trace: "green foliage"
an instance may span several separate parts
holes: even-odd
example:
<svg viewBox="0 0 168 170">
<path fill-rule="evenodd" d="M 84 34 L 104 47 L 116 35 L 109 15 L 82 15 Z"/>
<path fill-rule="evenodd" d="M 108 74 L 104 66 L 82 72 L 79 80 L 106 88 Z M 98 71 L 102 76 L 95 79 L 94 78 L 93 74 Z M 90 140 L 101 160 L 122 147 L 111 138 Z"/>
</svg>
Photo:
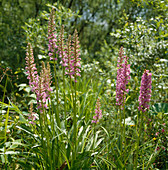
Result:
<svg viewBox="0 0 168 170">
<path fill-rule="evenodd" d="M 22 62 L 24 65 L 24 61 L 23 57 L 25 53 L 24 49 L 21 48 L 26 45 L 24 43 L 25 37 L 23 31 L 21 27 L 27 19 L 27 18 L 32 17 L 36 17 L 38 14 L 38 9 L 39 5 L 44 5 L 45 1 L 36 1 L 30 0 L 27 2 L 25 2 L 21 0 L 17 0 L 13 1 L 14 0 L 5 1 L 7 0 L 1 0 L 0 11 L 1 20 L 0 25 L 0 33 L 1 39 L 0 44 L 1 62 L 7 66 L 8 66 L 15 70 L 19 67 Z"/>
<path fill-rule="evenodd" d="M 104 0 L 86 1 L 65 0 L 55 3 L 49 4 L 47 0 L 37 1 L 30 0 L 28 1 L 17 0 L 13 1 L 5 1 L 3 0 L 0 12 L 1 15 L 0 32 L 3 42 L 0 42 L 2 58 L 1 57 L 0 84 L 1 94 L 0 111 L 0 167 L 4 168 L 23 169 L 58 169 L 133 169 L 137 168 L 142 169 L 168 169 L 166 160 L 167 152 L 167 115 L 168 109 L 167 102 L 168 96 L 167 79 L 168 75 L 167 44 L 167 10 L 166 1 L 138 0 L 113 0 L 108 1 Z M 56 23 L 57 33 L 59 33 L 60 28 L 64 23 L 65 29 L 65 38 L 68 34 L 72 34 L 76 27 L 79 32 L 81 47 L 81 55 L 82 61 L 81 76 L 78 80 L 76 88 L 77 120 L 77 130 L 76 147 L 74 150 L 74 106 L 72 90 L 68 77 L 64 76 L 66 85 L 64 89 L 61 65 L 57 64 L 57 79 L 59 86 L 59 98 L 55 96 L 56 91 L 55 86 L 57 82 L 52 82 L 52 94 L 51 103 L 48 103 L 48 109 L 44 116 L 45 121 L 40 122 L 41 118 L 36 105 L 36 96 L 32 93 L 30 88 L 27 84 L 24 68 L 25 48 L 27 42 L 31 42 L 34 50 L 35 62 L 37 65 L 38 71 L 41 70 L 41 61 L 49 61 L 47 46 L 48 42 L 47 38 L 48 34 L 48 19 L 51 8 L 56 9 Z M 129 58 L 131 65 L 131 79 L 128 84 L 129 92 L 127 96 L 125 108 L 126 120 L 126 132 L 124 136 L 120 130 L 122 124 L 119 120 L 118 108 L 116 105 L 116 94 L 115 90 L 116 84 L 117 65 L 118 49 L 122 44 L 125 49 L 125 53 Z M 144 69 L 149 69 L 152 74 L 152 91 L 151 106 L 148 112 L 144 116 L 143 122 L 137 120 L 137 116 L 141 117 L 138 108 L 138 104 L 139 89 L 141 78 Z M 90 124 L 93 118 L 97 97 L 101 98 L 100 99 L 103 117 L 97 125 Z M 34 125 L 30 124 L 28 120 L 30 103 L 33 103 L 37 118 Z M 142 135 L 139 134 L 139 127 L 142 122 Z M 138 148 L 137 167 L 135 167 L 135 160 Z M 65 100 L 64 92 L 66 96 L 66 114 L 64 108 Z M 10 70 L 6 69 L 7 66 L 14 69 L 14 73 Z M 50 61 L 52 73 L 54 62 Z M 138 146 L 136 139 L 140 136 Z M 60 118 L 60 126 L 56 119 Z M 56 107 L 59 106 L 59 113 Z M 75 152 L 76 160 L 73 156 Z M 59 116 L 55 117 L 57 112 Z"/>
</svg>

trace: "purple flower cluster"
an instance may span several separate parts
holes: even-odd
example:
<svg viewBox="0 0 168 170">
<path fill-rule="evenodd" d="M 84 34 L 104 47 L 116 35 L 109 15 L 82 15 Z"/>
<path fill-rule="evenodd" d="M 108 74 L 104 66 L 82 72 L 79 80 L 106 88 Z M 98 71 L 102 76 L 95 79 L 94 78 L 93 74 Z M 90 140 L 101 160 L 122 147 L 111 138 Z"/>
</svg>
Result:
<svg viewBox="0 0 168 170">
<path fill-rule="evenodd" d="M 72 44 L 71 41 L 71 35 L 69 35 L 67 42 L 67 44 L 64 43 L 64 26 L 62 26 L 60 32 L 58 36 L 58 42 L 57 39 L 55 28 L 54 17 L 54 10 L 52 9 L 50 16 L 48 30 L 48 37 L 49 41 L 48 48 L 50 59 L 51 60 L 53 60 L 53 56 L 55 53 L 59 53 L 59 57 L 61 58 L 61 62 L 60 63 L 66 70 L 65 74 L 70 76 L 76 83 L 77 81 L 77 77 L 80 76 L 80 69 L 81 67 L 80 62 L 81 58 L 79 57 L 80 55 L 80 53 L 79 39 L 78 34 L 76 29 L 73 36 Z M 57 60 L 57 58 L 54 59 Z"/>
<path fill-rule="evenodd" d="M 65 50 L 66 48 L 64 41 L 64 25 L 63 27 L 62 25 L 61 30 L 58 37 L 58 46 L 59 56 L 61 59 L 60 65 L 61 63 L 63 67 L 66 67 L 67 65 L 67 51 Z"/>
<path fill-rule="evenodd" d="M 47 95 L 45 91 L 45 86 L 44 88 L 43 81 L 44 81 L 43 77 L 39 77 L 38 88 L 36 92 L 37 99 L 36 97 L 37 101 L 37 103 L 38 107 L 36 107 L 40 110 L 41 114 L 45 109 L 47 109 L 46 99 Z"/>
<path fill-rule="evenodd" d="M 47 63 L 47 68 L 45 68 L 45 65 L 43 61 L 42 64 L 42 70 L 40 74 L 38 85 L 38 90 L 37 88 L 36 93 L 37 99 L 38 109 L 40 109 L 40 112 L 43 112 L 43 109 L 47 109 L 47 103 L 46 105 L 47 100 L 50 100 L 50 94 L 49 94 L 52 90 L 50 86 L 51 85 L 51 81 L 50 68 L 49 63 Z"/>
<path fill-rule="evenodd" d="M 129 92 L 129 89 L 126 89 L 126 85 L 128 84 L 128 80 L 130 80 L 130 64 L 128 64 L 128 57 L 124 56 L 123 53 L 123 47 L 120 48 L 120 52 L 119 54 L 117 68 L 118 66 L 117 74 L 116 91 L 116 105 L 123 105 L 123 101 L 124 103 L 126 98 L 125 95 L 125 94 Z"/>
<path fill-rule="evenodd" d="M 98 97 L 96 104 L 95 114 L 97 114 L 92 118 L 95 120 L 92 120 L 92 123 L 96 123 L 94 124 L 98 123 L 102 116 L 102 111 L 100 107 L 101 107 L 100 104 L 99 98 Z"/>
<path fill-rule="evenodd" d="M 149 104 L 151 96 L 151 90 L 152 86 L 151 85 L 152 81 L 151 78 L 152 74 L 148 72 L 150 71 L 149 70 L 145 70 L 142 76 L 141 83 L 140 91 L 139 102 L 139 110 L 142 110 L 140 111 L 145 112 L 148 108 L 149 110 Z"/>
<path fill-rule="evenodd" d="M 30 43 L 28 43 L 27 47 L 26 56 L 25 61 L 26 59 L 26 65 L 25 69 L 27 70 L 26 74 L 28 74 L 27 80 L 28 78 L 29 82 L 29 85 L 32 91 L 35 92 L 36 88 L 38 85 L 38 81 L 39 77 L 37 73 L 36 63 L 35 65 L 34 60 L 33 51 L 32 47 Z"/>
<path fill-rule="evenodd" d="M 72 49 L 72 55 L 73 57 L 71 61 L 72 66 L 71 64 L 70 69 L 71 69 L 70 74 L 71 78 L 74 78 L 75 80 L 76 83 L 77 81 L 77 76 L 81 76 L 80 73 L 81 72 L 80 69 L 81 67 L 80 62 L 81 58 L 79 58 L 80 54 L 80 52 L 79 39 L 78 34 L 76 29 L 73 36 Z"/>
<path fill-rule="evenodd" d="M 47 63 L 47 68 L 45 68 L 45 65 L 43 61 L 42 64 L 42 70 L 40 74 L 40 77 L 37 73 L 37 69 L 34 63 L 34 59 L 32 47 L 30 43 L 28 43 L 26 57 L 26 65 L 27 65 L 25 69 L 27 70 L 28 77 L 27 77 L 29 80 L 29 84 L 31 88 L 31 90 L 35 93 L 37 98 L 36 98 L 38 106 L 38 110 L 39 108 L 41 113 L 43 110 L 44 109 L 48 108 L 47 107 L 46 103 L 47 99 L 51 99 L 49 97 L 49 92 L 52 90 L 50 86 L 51 85 L 51 81 L 50 68 L 49 63 Z"/>
<path fill-rule="evenodd" d="M 54 57 L 56 56 L 54 56 L 57 51 L 56 52 L 57 46 L 57 37 L 55 24 L 54 17 L 54 11 L 55 13 L 54 9 L 52 9 L 50 15 L 48 29 L 48 39 L 49 41 L 48 48 L 50 59 L 51 60 L 56 60 L 58 59 Z"/>
<path fill-rule="evenodd" d="M 67 65 L 65 74 L 70 76 L 71 78 L 71 76 L 73 73 L 72 74 L 72 69 L 71 69 L 73 66 L 73 60 L 72 62 L 73 58 L 72 53 L 71 38 L 71 35 L 69 35 L 68 38 L 67 43 L 65 47 L 67 58 Z"/>
<path fill-rule="evenodd" d="M 77 32 L 77 30 L 75 30 L 73 37 L 72 44 L 71 41 L 71 35 L 69 35 L 66 46 L 65 45 L 65 49 L 66 55 L 65 53 L 66 58 L 67 59 L 63 61 L 66 61 L 66 70 L 65 74 L 70 76 L 70 78 L 74 79 L 75 82 L 77 82 L 77 76 L 81 76 L 80 73 L 81 72 L 80 69 L 81 67 L 80 62 L 81 58 L 79 58 L 80 54 L 79 38 Z"/>
</svg>

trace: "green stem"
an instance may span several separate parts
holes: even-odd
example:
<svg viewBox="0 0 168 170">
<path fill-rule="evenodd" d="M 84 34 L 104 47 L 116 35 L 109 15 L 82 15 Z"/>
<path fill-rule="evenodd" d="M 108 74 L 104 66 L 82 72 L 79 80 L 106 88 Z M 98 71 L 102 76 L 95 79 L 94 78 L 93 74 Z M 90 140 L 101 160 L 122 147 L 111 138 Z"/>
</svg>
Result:
<svg viewBox="0 0 168 170">
<path fill-rule="evenodd" d="M 75 92 L 74 105 L 74 161 L 76 158 L 76 144 L 77 130 L 77 126 L 76 113 L 76 81 L 75 83 Z"/>
<path fill-rule="evenodd" d="M 4 103 L 5 96 L 7 84 L 8 76 L 7 74 L 5 85 L 3 97 L 2 102 Z"/>
<path fill-rule="evenodd" d="M 6 90 L 7 85 L 8 75 L 7 76 L 5 84 L 4 93 L 3 94 L 2 103 L 4 103 Z M 1 113 L 2 115 L 3 106 L 2 104 L 1 109 Z"/>
<path fill-rule="evenodd" d="M 64 101 L 64 113 L 65 125 L 65 129 L 67 129 L 67 125 L 66 114 L 66 100 L 65 87 L 66 89 L 65 84 L 65 68 L 63 65 L 63 87 Z"/>
<path fill-rule="evenodd" d="M 40 126 L 41 140 L 41 144 L 42 148 L 41 146 L 43 155 L 44 153 L 44 148 L 43 150 L 44 146 L 44 139 L 43 141 L 44 137 L 44 136 L 42 124 L 42 116 L 40 112 L 39 111 L 39 116 Z"/>
<path fill-rule="evenodd" d="M 120 148 L 119 146 L 121 152 L 122 149 L 122 137 L 123 133 L 122 128 L 122 118 L 121 105 L 119 109 L 120 119 Z"/>
<path fill-rule="evenodd" d="M 6 114 L 5 128 L 5 141 L 4 142 L 8 141 L 7 140 L 6 132 L 7 130 L 7 125 L 9 113 L 9 108 L 8 106 L 7 116 Z M 7 84 L 8 76 L 7 76 L 5 84 L 4 92 L 2 102 L 4 103 L 5 96 Z M 5 154 L 4 158 L 5 156 L 5 169 L 7 170 L 7 164 L 8 166 L 7 159 L 7 155 Z M 4 148 L 4 154 L 6 151 L 6 144 Z M 3 107 L 1 108 L 1 112 L 2 114 Z M 10 103 L 9 102 L 9 104 L 10 104 Z"/>
<path fill-rule="evenodd" d="M 57 107 L 56 105 L 57 110 L 56 108 L 55 118 L 58 126 L 60 129 L 60 125 L 59 112 L 59 106 L 58 108 L 59 103 L 59 99 L 58 96 L 59 98 L 58 93 L 58 89 L 57 76 L 56 66 L 56 62 L 54 59 L 54 73 L 55 77 L 54 75 L 55 81 L 56 95 Z"/>
<path fill-rule="evenodd" d="M 50 169 L 52 166 L 52 160 L 50 152 L 50 144 L 49 140 L 50 138 L 48 129 L 48 125 L 47 112 L 46 114 L 45 109 L 43 109 L 44 118 L 45 132 L 46 139 L 47 143 L 46 142 L 47 148 L 46 147 L 48 155 L 47 157 L 48 161 L 48 164 L 50 164 Z"/>
<path fill-rule="evenodd" d="M 141 120 L 140 125 L 139 133 L 137 139 L 137 148 L 136 153 L 135 166 L 135 170 L 137 170 L 138 158 L 139 150 L 139 146 L 142 129 L 143 118 L 143 114 L 144 115 L 142 111 L 141 112 L 141 118 L 140 122 Z M 138 121 L 138 118 L 137 119 Z M 137 123 L 138 123 L 138 122 L 137 121 Z"/>
<path fill-rule="evenodd" d="M 126 149 L 126 144 L 125 131 L 125 94 L 123 97 L 123 108 L 124 122 L 124 126 L 123 124 L 124 128 L 123 126 L 124 136 L 124 163 L 125 161 L 125 154 L 126 150 L 125 147 Z"/>
<path fill-rule="evenodd" d="M 74 97 L 73 93 L 72 80 L 70 76 L 70 86 L 72 97 L 72 102 L 74 105 Z"/>
<path fill-rule="evenodd" d="M 122 132 L 122 119 L 121 110 L 121 106 L 119 109 L 120 121 L 120 133 L 123 133 Z M 120 134 L 120 135 L 121 135 L 122 134 Z"/>
<path fill-rule="evenodd" d="M 55 81 L 56 95 L 56 99 L 57 103 L 55 117 L 57 124 L 58 127 L 61 128 L 60 120 L 59 115 L 59 100 L 58 87 L 57 78 L 56 63 L 54 59 L 54 69 Z M 58 168 L 59 166 L 61 163 L 60 164 L 60 159 L 59 159 L 61 156 L 61 154 L 59 150 L 60 146 L 60 142 L 57 142 L 57 160 L 56 160 Z M 60 139 L 57 139 L 58 141 L 62 139 L 62 138 L 61 134 L 58 138 Z"/>
<path fill-rule="evenodd" d="M 74 132 L 73 139 L 74 143 L 73 148 L 72 163 L 72 168 L 73 166 L 74 160 L 76 160 L 76 143 L 77 131 L 77 127 L 76 112 L 76 82 L 74 82 L 74 87 L 75 85 L 74 90 L 74 92 L 75 96 L 74 94 L 73 105 L 74 110 L 73 114 L 74 112 L 73 119 L 73 124 Z M 75 79 L 76 81 L 76 76 Z"/>
<path fill-rule="evenodd" d="M 52 103 L 50 103 L 52 101 L 52 96 L 50 92 L 50 95 L 51 101 L 49 99 L 48 101 L 48 105 L 49 111 L 50 121 L 49 122 L 51 126 L 51 131 L 53 137 L 54 135 L 54 122 L 53 113 L 53 109 L 51 109 L 52 105 Z"/>
<path fill-rule="evenodd" d="M 124 142 L 126 142 L 126 139 L 125 139 L 125 102 L 123 98 L 123 114 L 124 114 Z M 124 98 L 124 97 L 123 97 Z"/>
<path fill-rule="evenodd" d="M 6 143 L 7 139 L 7 135 L 6 134 L 7 130 L 7 126 L 9 114 L 9 108 L 8 106 L 7 114 L 6 114 L 5 127 L 5 139 L 4 143 Z M 8 155 L 4 154 L 5 160 L 5 166 L 6 168 L 8 163 L 7 162 L 7 156 Z M 6 153 L 6 145 L 4 145 L 4 153 Z M 10 101 L 9 104 L 10 106 Z"/>
</svg>

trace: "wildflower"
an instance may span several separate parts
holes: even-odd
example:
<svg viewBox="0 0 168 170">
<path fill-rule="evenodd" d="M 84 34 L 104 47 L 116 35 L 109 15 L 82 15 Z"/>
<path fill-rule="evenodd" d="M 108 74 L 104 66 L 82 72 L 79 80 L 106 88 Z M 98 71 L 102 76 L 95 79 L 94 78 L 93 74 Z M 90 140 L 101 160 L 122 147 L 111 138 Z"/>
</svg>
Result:
<svg viewBox="0 0 168 170">
<path fill-rule="evenodd" d="M 59 46 L 58 47 L 59 52 L 59 56 L 61 59 L 60 65 L 61 63 L 63 67 L 64 65 L 64 67 L 67 66 L 67 57 L 65 49 L 64 38 L 64 25 L 63 27 L 62 25 L 61 30 L 59 34 L 58 41 Z"/>
<path fill-rule="evenodd" d="M 30 112 L 28 119 L 30 120 L 29 123 L 31 124 L 35 124 L 34 120 L 36 120 L 35 112 L 33 112 L 33 102 L 32 104 L 31 102 L 30 107 L 29 113 Z"/>
<path fill-rule="evenodd" d="M 157 131 L 155 135 L 158 136 L 159 135 L 159 131 L 158 133 Z"/>
<path fill-rule="evenodd" d="M 19 119 L 19 116 L 16 116 L 16 119 Z"/>
<path fill-rule="evenodd" d="M 165 147 L 162 146 L 162 149 L 165 150 Z"/>
<path fill-rule="evenodd" d="M 157 151 L 161 148 L 159 147 L 157 147 L 156 150 Z"/>
<path fill-rule="evenodd" d="M 37 71 L 36 65 L 35 67 L 34 60 L 33 51 L 30 43 L 28 43 L 27 51 L 26 56 L 26 68 L 28 76 L 27 78 L 29 79 L 29 86 L 30 84 L 31 90 L 36 94 L 37 106 L 38 104 L 38 109 L 40 109 L 40 113 L 41 112 L 48 107 L 47 106 L 46 103 L 47 99 L 50 99 L 49 94 L 50 91 L 52 90 L 50 86 L 51 85 L 51 81 L 50 68 L 49 63 L 47 63 L 47 68 L 45 68 L 45 65 L 43 61 L 42 64 L 42 70 L 39 77 L 39 74 L 38 76 L 36 69 Z"/>
<path fill-rule="evenodd" d="M 136 125 L 131 125 L 129 126 L 134 127 Z"/>
<path fill-rule="evenodd" d="M 153 140 L 156 140 L 156 137 L 154 137 Z"/>
<path fill-rule="evenodd" d="M 77 32 L 77 31 L 76 29 L 73 36 L 72 51 L 72 57 L 73 57 L 71 61 L 72 62 L 70 75 L 72 79 L 73 77 L 74 79 L 74 81 L 77 82 L 77 76 L 81 76 L 80 73 L 81 72 L 80 69 L 81 66 L 80 63 L 81 58 L 79 58 L 80 54 L 79 38 Z"/>
<path fill-rule="evenodd" d="M 102 116 L 102 109 L 101 111 L 100 106 L 101 108 L 99 99 L 98 97 L 96 104 L 95 114 L 97 114 L 92 118 L 95 120 L 92 120 L 92 123 L 96 123 L 95 124 L 99 122 L 99 118 L 100 120 Z"/>
<path fill-rule="evenodd" d="M 119 72 L 124 58 L 124 56 L 123 58 L 124 54 L 123 47 L 121 47 L 119 53 L 118 62 L 117 60 L 118 64 L 117 62 L 117 66 L 119 69 L 118 68 Z"/>
<path fill-rule="evenodd" d="M 38 108 L 39 109 L 41 113 L 46 109 L 47 109 L 46 100 L 47 95 L 45 91 L 45 88 L 43 84 L 43 77 L 41 72 L 41 77 L 40 75 L 39 80 L 38 89 L 36 93 L 37 98 L 37 102 Z"/>
<path fill-rule="evenodd" d="M 42 62 L 42 70 L 40 74 L 38 86 L 38 90 L 36 92 L 37 99 L 38 109 L 40 109 L 40 112 L 43 112 L 46 108 L 47 110 L 47 105 L 46 103 L 48 98 L 50 101 L 50 94 L 49 94 L 52 90 L 50 86 L 51 85 L 51 81 L 50 68 L 49 63 L 47 63 L 47 69 L 45 66 L 44 62 Z"/>
<path fill-rule="evenodd" d="M 27 48 L 26 56 L 25 61 L 26 59 L 26 65 L 25 69 L 27 70 L 26 73 L 27 74 L 28 74 L 27 78 L 29 81 L 29 85 L 32 91 L 35 92 L 36 89 L 38 84 L 38 77 L 39 79 L 37 72 L 36 64 L 34 64 L 34 60 L 33 51 L 32 47 L 30 43 L 28 43 Z"/>
<path fill-rule="evenodd" d="M 164 131 L 166 130 L 162 129 L 162 133 L 166 132 Z"/>
<path fill-rule="evenodd" d="M 44 62 L 42 62 L 42 69 L 43 83 L 44 89 L 46 93 L 46 98 L 47 96 L 49 100 L 51 98 L 49 96 L 51 95 L 48 93 L 52 91 L 51 87 L 51 83 L 52 83 L 51 79 L 50 66 L 48 61 L 47 64 L 47 69 L 45 66 Z"/>
<path fill-rule="evenodd" d="M 144 113 L 148 108 L 149 110 L 149 104 L 148 104 L 150 101 L 151 94 L 151 90 L 152 86 L 151 85 L 152 81 L 151 78 L 152 74 L 148 72 L 150 71 L 149 70 L 145 70 L 142 76 L 140 91 L 139 102 L 139 110 L 143 111 Z"/>
<path fill-rule="evenodd" d="M 129 89 L 126 89 L 126 85 L 128 84 L 128 80 L 130 79 L 130 64 L 128 64 L 128 57 L 124 56 L 123 55 L 123 47 L 121 47 L 120 50 L 119 54 L 117 68 L 118 66 L 117 74 L 116 91 L 116 105 L 123 105 L 123 103 L 125 100 L 126 99 L 125 94 L 129 92 Z"/>
<path fill-rule="evenodd" d="M 72 54 L 71 39 L 71 35 L 69 35 L 68 38 L 67 43 L 65 49 L 66 47 L 66 51 L 67 55 L 66 53 L 67 57 L 67 65 L 65 74 L 69 75 L 71 78 L 73 73 L 72 67 L 73 69 L 73 58 Z"/>
<path fill-rule="evenodd" d="M 53 57 L 55 57 L 54 55 L 57 51 L 56 52 L 57 46 L 57 37 L 55 24 L 54 17 L 54 11 L 55 13 L 54 9 L 52 9 L 50 15 L 48 27 L 48 38 L 49 42 L 48 47 L 49 54 L 48 54 L 50 58 L 50 60 L 56 60 L 58 59 Z"/>
</svg>

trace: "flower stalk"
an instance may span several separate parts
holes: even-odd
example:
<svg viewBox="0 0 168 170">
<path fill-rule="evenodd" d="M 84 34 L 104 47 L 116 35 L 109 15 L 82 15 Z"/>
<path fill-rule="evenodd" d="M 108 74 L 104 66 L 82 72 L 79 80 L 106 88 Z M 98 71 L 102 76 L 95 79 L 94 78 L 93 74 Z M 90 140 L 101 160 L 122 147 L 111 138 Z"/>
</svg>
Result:
<svg viewBox="0 0 168 170">
<path fill-rule="evenodd" d="M 29 111 L 29 115 L 28 119 L 30 120 L 29 123 L 35 125 L 35 122 L 34 122 L 36 119 L 35 112 L 33 112 L 33 102 L 32 104 L 31 102 Z"/>
<path fill-rule="evenodd" d="M 102 117 L 102 112 L 100 103 L 100 99 L 98 98 L 96 103 L 95 116 L 92 118 L 95 120 L 92 120 L 92 124 L 93 123 L 97 124 Z"/>
<path fill-rule="evenodd" d="M 74 80 L 74 112 L 73 119 L 74 135 L 74 146 L 73 159 L 72 163 L 75 159 L 76 161 L 76 154 L 77 146 L 75 145 L 77 145 L 76 141 L 77 143 L 77 117 L 76 119 L 77 111 L 76 105 L 77 99 L 77 76 L 80 76 L 79 71 L 80 73 L 80 66 L 81 68 L 80 62 L 81 58 L 79 58 L 80 54 L 79 38 L 77 32 L 77 31 L 76 29 L 73 36 L 72 51 L 72 61 L 71 59 L 72 64 L 70 68 L 71 70 L 71 78 L 75 79 Z"/>
<path fill-rule="evenodd" d="M 50 15 L 48 26 L 48 39 L 49 41 L 48 48 L 50 60 L 53 60 L 54 62 L 54 77 L 55 81 L 56 97 L 56 104 L 57 102 L 56 109 L 55 117 L 58 127 L 60 128 L 61 124 L 60 126 L 59 110 L 59 102 L 58 85 L 58 78 L 56 66 L 57 64 L 58 47 L 57 44 L 57 34 L 55 24 L 55 14 L 54 16 L 55 11 L 56 10 L 52 9 Z"/>
<path fill-rule="evenodd" d="M 135 169 L 137 169 L 138 161 L 139 148 L 140 138 L 142 134 L 141 135 L 142 131 L 142 127 L 144 115 L 147 110 L 148 108 L 149 110 L 149 104 L 151 95 L 151 91 L 152 85 L 151 86 L 152 81 L 151 78 L 152 74 L 148 72 L 150 71 L 149 70 L 145 70 L 143 74 L 141 79 L 141 83 L 139 99 L 139 108 L 141 117 L 140 120 L 139 134 L 137 130 L 137 146 L 135 162 Z M 137 128 L 135 129 L 138 129 L 138 113 L 137 116 Z"/>
<path fill-rule="evenodd" d="M 65 47 L 66 49 L 64 42 L 64 26 L 62 26 L 60 31 L 58 43 L 59 44 L 58 48 L 59 52 L 59 56 L 61 59 L 60 65 L 61 64 L 62 64 L 62 68 L 63 72 L 62 71 L 63 75 L 62 73 L 63 79 L 63 88 L 64 104 L 64 116 L 65 124 L 65 128 L 67 128 L 66 113 L 66 101 L 65 88 L 66 90 L 65 81 L 65 69 L 67 65 L 67 57 Z"/>
<path fill-rule="evenodd" d="M 118 105 L 120 110 L 119 109 L 120 119 L 120 127 L 121 141 L 122 143 L 122 136 L 124 137 L 124 141 L 126 145 L 125 134 L 125 105 L 126 95 L 129 91 L 130 90 L 126 88 L 127 83 L 128 85 L 128 80 L 130 80 L 130 64 L 128 64 L 128 57 L 124 55 L 123 47 L 121 47 L 119 53 L 118 61 L 117 66 L 118 68 L 117 73 L 116 90 L 116 105 Z M 124 119 L 124 122 L 122 126 L 122 123 L 122 119 Z M 121 110 L 123 110 L 123 115 L 121 111 Z M 124 135 L 123 133 L 124 130 Z M 121 147 L 121 144 L 120 145 Z"/>
</svg>

